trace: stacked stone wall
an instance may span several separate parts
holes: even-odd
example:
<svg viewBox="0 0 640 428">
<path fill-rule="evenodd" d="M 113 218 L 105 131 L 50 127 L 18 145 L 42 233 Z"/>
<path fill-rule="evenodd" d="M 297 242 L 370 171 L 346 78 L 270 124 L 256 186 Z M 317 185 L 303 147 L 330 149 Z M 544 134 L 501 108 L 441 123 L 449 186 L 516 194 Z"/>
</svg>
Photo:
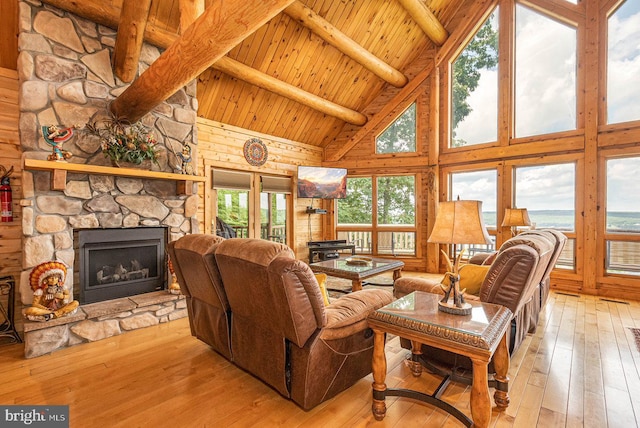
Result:
<svg viewBox="0 0 640 428">
<path fill-rule="evenodd" d="M 45 159 L 53 152 L 42 135 L 42 127 L 54 124 L 62 127 L 83 126 L 89 122 L 101 122 L 108 117 L 109 104 L 129 86 L 112 73 L 111 61 L 117 31 L 80 18 L 36 0 L 20 0 L 18 70 L 20 82 L 20 138 L 24 158 Z M 165 226 L 169 228 L 169 241 L 174 240 L 188 233 L 197 232 L 197 195 L 177 195 L 176 182 L 168 180 L 150 180 L 111 175 L 68 174 L 65 191 L 51 191 L 51 172 L 23 171 L 23 269 L 20 282 L 19 299 L 25 306 L 31 303 L 33 297 L 27 277 L 34 266 L 50 260 L 62 260 L 72 273 L 74 263 L 73 230 L 80 228 L 129 228 L 149 226 Z M 192 147 L 193 164 L 197 165 L 196 84 L 192 81 L 141 119 L 158 141 L 158 163 L 149 165 L 155 171 L 178 172 L 179 162 L 175 153 L 181 153 L 184 143 Z M 74 155 L 68 162 L 93 165 L 112 166 L 111 161 L 103 155 L 99 140 L 76 129 L 71 140 L 64 143 L 63 148 Z M 139 73 L 143 72 L 161 53 L 156 47 L 144 44 L 140 58 Z M 73 276 L 69 274 L 66 285 L 72 289 Z"/>
</svg>

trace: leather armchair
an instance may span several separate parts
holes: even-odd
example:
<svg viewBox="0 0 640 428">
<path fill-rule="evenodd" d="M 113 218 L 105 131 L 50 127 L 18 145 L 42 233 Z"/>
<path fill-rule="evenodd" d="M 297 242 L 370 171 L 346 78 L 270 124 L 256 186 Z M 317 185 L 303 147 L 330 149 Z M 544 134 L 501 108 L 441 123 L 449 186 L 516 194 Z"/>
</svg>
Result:
<svg viewBox="0 0 640 428">
<path fill-rule="evenodd" d="M 232 360 L 230 341 L 230 308 L 214 257 L 215 248 L 225 239 L 214 235 L 193 234 L 184 236 L 178 240 L 170 242 L 167 249 L 183 295 L 185 295 L 191 331 L 191 334 L 209 345 L 216 351 L 228 359 Z"/>
<path fill-rule="evenodd" d="M 393 301 L 391 293 L 386 290 L 363 290 L 348 294 L 325 306 L 316 278 L 308 265 L 294 257 L 294 253 L 285 244 L 255 239 L 238 238 L 227 240 L 219 244 L 214 253 L 231 309 L 231 347 L 234 363 L 259 378 L 304 409 L 309 409 L 334 396 L 371 372 L 373 337 L 367 323 L 367 314 Z"/>
<path fill-rule="evenodd" d="M 515 352 L 528 332 L 535 330 L 541 308 L 541 295 L 540 286 L 544 283 L 548 287 L 547 277 L 555 262 L 556 239 L 551 237 L 553 233 L 541 230 L 531 234 L 521 234 L 508 240 L 502 245 L 490 267 L 480 289 L 479 296 L 464 296 L 471 299 L 475 298 L 485 302 L 498 304 L 508 307 L 513 315 L 508 343 L 510 353 Z M 471 363 L 467 358 L 423 345 L 422 350 L 424 358 L 429 360 L 433 366 L 453 368 L 455 372 L 458 368 L 471 369 Z M 400 297 L 416 290 L 432 292 L 442 292 L 436 282 L 425 279 L 404 277 L 396 280 L 394 287 L 394 296 Z M 410 349 L 411 345 L 407 340 L 401 339 L 402 347 Z"/>
</svg>

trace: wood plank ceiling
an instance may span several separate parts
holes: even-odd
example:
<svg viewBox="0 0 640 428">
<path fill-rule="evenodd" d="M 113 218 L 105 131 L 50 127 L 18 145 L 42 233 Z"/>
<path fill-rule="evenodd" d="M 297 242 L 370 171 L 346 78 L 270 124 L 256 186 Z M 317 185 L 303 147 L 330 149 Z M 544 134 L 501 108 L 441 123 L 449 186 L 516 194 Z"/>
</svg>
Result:
<svg viewBox="0 0 640 428">
<path fill-rule="evenodd" d="M 329 149 L 343 129 L 354 130 L 365 125 L 374 113 L 368 106 L 383 93 L 407 86 L 419 72 L 414 65 L 421 58 L 433 58 L 437 48 L 443 44 L 453 29 L 455 15 L 466 1 L 439 0 L 88 0 L 81 2 L 69 0 L 43 0 L 52 5 L 118 30 L 113 62 L 115 71 L 124 82 L 134 79 L 142 39 L 167 51 L 114 102 L 114 110 L 133 119 L 139 118 L 191 79 L 197 78 L 198 115 L 208 119 Z M 146 102 L 139 100 L 144 93 Z"/>
</svg>

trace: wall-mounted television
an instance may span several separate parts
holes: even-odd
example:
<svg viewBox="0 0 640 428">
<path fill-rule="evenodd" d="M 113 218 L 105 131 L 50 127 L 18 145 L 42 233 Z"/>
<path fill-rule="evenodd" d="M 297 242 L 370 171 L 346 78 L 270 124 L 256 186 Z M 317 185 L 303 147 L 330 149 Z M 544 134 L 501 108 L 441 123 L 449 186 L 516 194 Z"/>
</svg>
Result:
<svg viewBox="0 0 640 428">
<path fill-rule="evenodd" d="M 311 166 L 299 166 L 298 171 L 297 192 L 299 198 L 339 199 L 346 198 L 346 185 L 347 169 Z"/>
</svg>

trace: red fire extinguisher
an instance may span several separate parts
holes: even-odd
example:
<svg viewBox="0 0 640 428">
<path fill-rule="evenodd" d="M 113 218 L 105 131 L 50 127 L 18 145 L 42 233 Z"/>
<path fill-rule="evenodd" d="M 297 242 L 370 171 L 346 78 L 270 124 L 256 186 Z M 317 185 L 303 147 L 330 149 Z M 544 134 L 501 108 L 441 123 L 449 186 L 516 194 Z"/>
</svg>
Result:
<svg viewBox="0 0 640 428">
<path fill-rule="evenodd" d="M 9 222 L 13 221 L 12 204 L 12 193 L 10 185 L 10 176 L 13 171 L 13 166 L 7 171 L 5 167 L 0 165 L 0 200 L 1 222 Z"/>
</svg>

